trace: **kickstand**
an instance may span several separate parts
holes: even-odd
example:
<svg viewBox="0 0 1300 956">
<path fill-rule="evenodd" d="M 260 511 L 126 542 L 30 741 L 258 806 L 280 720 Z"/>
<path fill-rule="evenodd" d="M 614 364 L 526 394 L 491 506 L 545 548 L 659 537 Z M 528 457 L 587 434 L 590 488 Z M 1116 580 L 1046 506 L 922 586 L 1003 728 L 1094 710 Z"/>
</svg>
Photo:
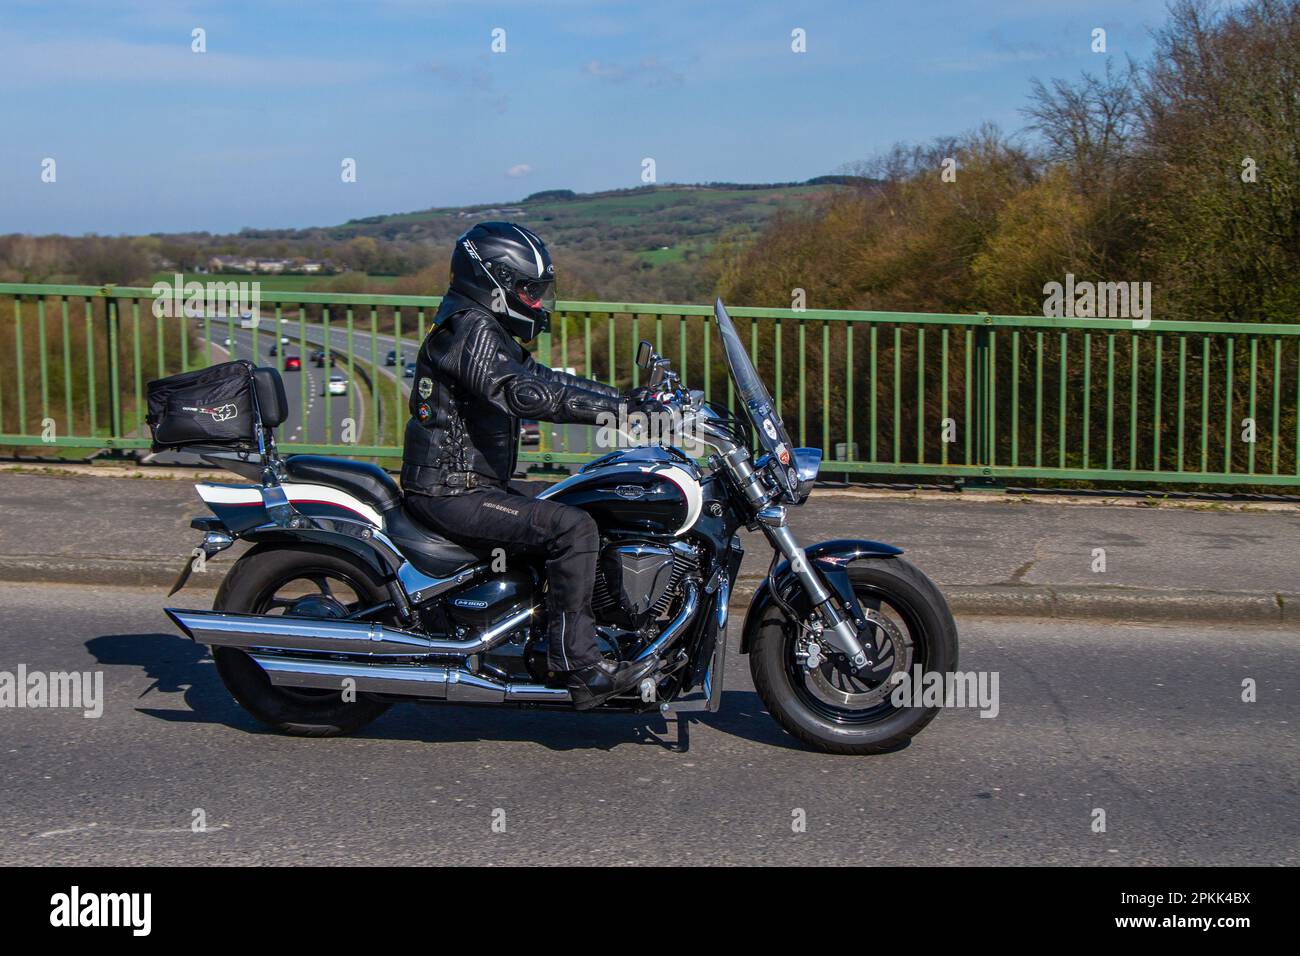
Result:
<svg viewBox="0 0 1300 956">
<path fill-rule="evenodd" d="M 685 753 L 689 751 L 689 734 L 690 714 L 670 711 L 666 713 L 660 712 L 660 716 L 664 722 L 663 731 L 657 731 L 651 727 L 651 721 L 648 721 L 644 728 L 647 739 L 643 742 L 657 744 L 664 749 L 676 753 Z M 671 736 L 669 730 L 676 730 Z"/>
</svg>

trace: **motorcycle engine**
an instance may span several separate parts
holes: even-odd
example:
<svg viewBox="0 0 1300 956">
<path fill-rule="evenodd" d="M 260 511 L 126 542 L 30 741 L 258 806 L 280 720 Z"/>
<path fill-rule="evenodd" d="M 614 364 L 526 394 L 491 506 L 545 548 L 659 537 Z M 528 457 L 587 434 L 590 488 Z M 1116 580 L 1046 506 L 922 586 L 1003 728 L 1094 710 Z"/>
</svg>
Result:
<svg viewBox="0 0 1300 956">
<path fill-rule="evenodd" d="M 629 660 L 662 630 L 656 624 L 671 608 L 682 590 L 683 580 L 688 576 L 699 576 L 699 556 L 694 547 L 680 543 L 666 545 L 650 541 L 621 540 L 616 542 L 603 542 L 598 559 L 592 599 L 593 614 L 597 623 L 596 640 L 601 653 L 614 660 Z M 544 630 L 538 630 L 528 644 L 525 656 L 528 671 L 533 679 L 544 682 L 552 677 L 547 665 L 547 642 Z"/>
<path fill-rule="evenodd" d="M 645 541 L 624 541 L 605 545 L 599 556 L 592 605 L 596 620 L 639 632 L 664 614 L 678 593 L 681 580 L 684 575 L 698 569 L 698 559 L 693 550 L 685 546 L 672 547 Z"/>
</svg>

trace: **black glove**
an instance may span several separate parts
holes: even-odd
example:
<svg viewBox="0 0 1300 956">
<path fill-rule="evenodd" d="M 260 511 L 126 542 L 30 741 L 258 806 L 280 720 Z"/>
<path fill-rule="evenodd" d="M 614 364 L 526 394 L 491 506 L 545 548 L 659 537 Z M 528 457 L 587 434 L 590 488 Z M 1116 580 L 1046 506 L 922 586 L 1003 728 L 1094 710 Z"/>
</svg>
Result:
<svg viewBox="0 0 1300 956">
<path fill-rule="evenodd" d="M 643 385 L 629 391 L 623 397 L 629 411 L 663 411 L 666 407 L 666 403 L 671 397 L 671 393 L 660 389 L 655 389 Z"/>
<path fill-rule="evenodd" d="M 625 394 L 624 399 L 626 412 L 625 419 L 628 423 L 627 434 L 635 441 L 643 441 L 648 435 L 657 435 L 665 433 L 675 422 L 672 408 L 664 403 L 664 399 L 670 397 L 668 393 L 645 386 L 641 386 Z"/>
<path fill-rule="evenodd" d="M 625 393 L 622 397 L 629 410 L 634 410 L 650 399 L 651 391 L 648 386 L 640 386 Z"/>
</svg>

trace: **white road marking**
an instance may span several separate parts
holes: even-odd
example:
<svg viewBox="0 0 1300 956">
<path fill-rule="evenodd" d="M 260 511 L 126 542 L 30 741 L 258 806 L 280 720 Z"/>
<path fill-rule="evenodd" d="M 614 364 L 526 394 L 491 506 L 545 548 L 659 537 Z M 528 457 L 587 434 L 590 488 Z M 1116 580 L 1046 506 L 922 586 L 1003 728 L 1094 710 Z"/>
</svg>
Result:
<svg viewBox="0 0 1300 956">
<path fill-rule="evenodd" d="M 37 834 L 37 838 L 48 838 L 81 833 L 92 830 L 103 832 L 125 833 L 143 835 L 189 834 L 196 832 L 208 832 L 214 830 L 221 830 L 230 828 L 230 823 L 224 823 L 207 826 L 205 831 L 195 831 L 189 826 L 155 829 L 127 827 L 109 824 L 89 823 L 66 828 L 47 831 Z"/>
</svg>

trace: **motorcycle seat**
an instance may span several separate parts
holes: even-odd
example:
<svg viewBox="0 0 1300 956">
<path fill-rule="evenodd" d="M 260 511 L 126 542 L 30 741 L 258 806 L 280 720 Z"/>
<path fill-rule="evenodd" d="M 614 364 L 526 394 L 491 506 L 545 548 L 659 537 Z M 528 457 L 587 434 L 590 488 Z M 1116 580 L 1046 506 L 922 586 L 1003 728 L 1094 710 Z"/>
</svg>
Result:
<svg viewBox="0 0 1300 956">
<path fill-rule="evenodd" d="M 400 488 L 390 475 L 375 464 L 314 455 L 293 455 L 284 459 L 285 470 L 290 479 L 307 483 L 321 484 L 338 488 L 369 504 L 382 514 L 399 505 L 402 498 Z"/>
<path fill-rule="evenodd" d="M 385 532 L 411 564 L 424 574 L 439 578 L 445 578 L 464 568 L 487 559 L 487 552 L 477 553 L 435 533 L 419 522 L 417 518 L 403 507 L 398 506 L 384 513 Z"/>
<path fill-rule="evenodd" d="M 485 560 L 485 556 L 465 548 L 437 534 L 423 525 L 403 507 L 401 489 L 389 474 L 375 464 L 314 455 L 295 455 L 284 459 L 285 473 L 293 480 L 336 487 L 371 505 L 382 515 L 385 533 L 408 561 L 423 573 L 435 577 L 446 577 L 470 565 Z"/>
</svg>

